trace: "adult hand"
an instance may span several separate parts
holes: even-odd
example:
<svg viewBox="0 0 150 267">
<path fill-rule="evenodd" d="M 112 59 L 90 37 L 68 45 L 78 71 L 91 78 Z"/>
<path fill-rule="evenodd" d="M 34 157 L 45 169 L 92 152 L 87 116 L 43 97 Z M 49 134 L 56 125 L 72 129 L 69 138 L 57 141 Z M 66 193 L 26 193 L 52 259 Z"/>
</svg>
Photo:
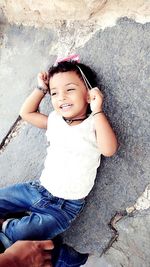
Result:
<svg viewBox="0 0 150 267">
<path fill-rule="evenodd" d="M 18 241 L 12 245 L 12 246 L 5 250 L 4 254 L 11 258 L 11 259 L 15 261 L 16 265 L 14 266 L 19 267 L 52 267 L 51 260 L 51 256 L 50 249 L 51 251 L 54 247 L 53 242 L 49 240 L 45 240 L 47 241 Z"/>
</svg>

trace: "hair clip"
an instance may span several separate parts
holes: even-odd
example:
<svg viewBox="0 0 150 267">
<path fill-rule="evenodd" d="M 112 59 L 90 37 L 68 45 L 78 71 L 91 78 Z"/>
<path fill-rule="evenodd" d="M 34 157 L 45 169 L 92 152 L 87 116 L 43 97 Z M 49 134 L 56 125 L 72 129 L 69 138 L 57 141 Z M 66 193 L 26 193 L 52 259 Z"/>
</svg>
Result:
<svg viewBox="0 0 150 267">
<path fill-rule="evenodd" d="M 59 64 L 57 63 L 64 62 L 70 62 L 74 61 L 78 63 L 80 62 L 79 55 L 77 54 L 73 54 L 69 56 L 64 58 L 57 58 L 57 59 L 53 65 L 55 67 Z M 77 67 L 79 70 L 81 74 L 85 84 L 88 90 L 92 88 L 91 84 L 90 83 L 83 72 L 81 68 L 77 65 Z"/>
<path fill-rule="evenodd" d="M 92 89 L 92 87 L 90 83 L 85 75 L 80 67 L 77 65 L 77 67 L 79 70 L 81 74 L 85 84 L 88 90 L 91 89 Z"/>
<path fill-rule="evenodd" d="M 64 58 L 57 58 L 54 64 L 53 65 L 53 66 L 57 66 L 58 63 L 68 61 L 69 62 L 70 61 L 74 61 L 79 63 L 80 62 L 79 57 L 79 55 L 77 54 L 73 54 L 69 56 Z"/>
</svg>

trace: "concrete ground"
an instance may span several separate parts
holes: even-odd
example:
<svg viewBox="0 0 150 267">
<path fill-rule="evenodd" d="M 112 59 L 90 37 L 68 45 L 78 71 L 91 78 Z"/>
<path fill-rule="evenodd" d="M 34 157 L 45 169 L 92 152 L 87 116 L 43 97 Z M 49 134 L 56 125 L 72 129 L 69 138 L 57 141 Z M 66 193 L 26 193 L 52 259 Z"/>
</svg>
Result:
<svg viewBox="0 0 150 267">
<path fill-rule="evenodd" d="M 101 266 L 116 267 L 120 266 L 145 267 L 149 266 L 150 258 L 147 253 L 149 241 L 148 235 L 145 243 L 144 238 L 148 230 L 147 226 L 149 222 L 149 203 L 142 208 L 136 209 L 135 203 L 150 182 L 149 175 L 150 158 L 149 133 L 150 120 L 149 111 L 150 96 L 149 92 L 150 82 L 150 49 L 150 23 L 141 24 L 127 18 L 121 18 L 115 25 L 104 30 L 99 29 L 89 37 L 83 46 L 68 49 L 68 53 L 74 50 L 80 54 L 81 60 L 95 69 L 99 77 L 99 85 L 105 96 L 104 110 L 108 117 L 118 137 L 120 146 L 117 154 L 111 158 L 102 158 L 101 166 L 98 170 L 95 186 L 87 199 L 87 204 L 81 215 L 72 226 L 64 235 L 64 240 L 78 250 L 82 252 L 88 252 L 96 255 L 87 266 Z M 39 71 L 47 68 L 56 60 L 55 47 L 60 46 L 58 33 L 52 29 L 48 29 L 11 25 L 2 20 L 1 24 L 0 79 L 0 138 L 1 142 L 0 167 L 0 187 L 23 181 L 31 180 L 39 178 L 45 157 L 47 144 L 44 131 L 22 122 L 18 117 L 19 110 L 24 100 L 36 84 L 36 76 Z M 122 211 L 131 206 L 132 216 L 128 215 L 124 216 L 120 222 L 114 226 L 109 224 L 115 216 L 116 212 Z M 48 114 L 51 109 L 50 98 L 46 96 L 40 108 Z M 65 30 L 62 27 L 62 34 L 66 33 L 66 39 L 72 34 L 73 28 Z M 137 251 L 134 250 L 131 240 L 137 240 Z M 148 193 L 143 203 L 149 202 L 149 188 Z M 114 243 L 118 235 L 123 238 Z M 142 209 L 147 209 L 147 213 L 143 213 Z M 145 250 L 141 252 L 143 243 Z"/>
</svg>

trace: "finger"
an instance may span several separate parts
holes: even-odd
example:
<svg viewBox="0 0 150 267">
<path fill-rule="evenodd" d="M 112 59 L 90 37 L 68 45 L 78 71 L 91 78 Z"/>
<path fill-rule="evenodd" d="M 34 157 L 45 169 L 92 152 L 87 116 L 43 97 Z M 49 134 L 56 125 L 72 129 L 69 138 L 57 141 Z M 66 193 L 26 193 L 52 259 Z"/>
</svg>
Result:
<svg viewBox="0 0 150 267">
<path fill-rule="evenodd" d="M 101 90 L 97 87 L 93 87 L 92 89 L 99 91 Z"/>
<path fill-rule="evenodd" d="M 102 92 L 99 90 L 100 95 L 103 97 L 104 96 Z"/>
<path fill-rule="evenodd" d="M 41 247 L 45 250 L 50 250 L 54 248 L 54 245 L 52 241 L 50 240 L 47 240 L 43 241 L 39 241 L 41 245 Z"/>
<path fill-rule="evenodd" d="M 102 92 L 97 88 L 98 89 L 94 88 L 93 87 L 93 91 L 91 91 L 91 94 L 96 96 L 101 95 L 99 96 L 104 97 Z"/>
<path fill-rule="evenodd" d="M 91 101 L 92 100 L 95 99 L 96 95 L 97 95 L 95 91 L 93 91 L 95 90 L 91 91 L 90 96 Z"/>
<path fill-rule="evenodd" d="M 41 77 L 41 80 L 44 80 L 44 74 L 42 72 L 40 79 Z"/>
<path fill-rule="evenodd" d="M 49 79 L 50 79 L 48 72 L 46 73 L 47 75 L 47 79 L 46 77 L 47 85 L 49 83 Z"/>
<path fill-rule="evenodd" d="M 44 72 L 44 79 L 47 80 L 47 74 L 48 73 Z"/>
<path fill-rule="evenodd" d="M 52 261 L 48 259 L 49 260 L 45 260 L 43 264 L 45 264 L 41 266 L 48 267 L 55 267 L 52 265 Z"/>
<path fill-rule="evenodd" d="M 99 88 L 97 87 L 95 87 L 91 89 L 92 92 L 92 90 L 97 92 L 101 92 Z"/>
<path fill-rule="evenodd" d="M 46 251 L 46 254 L 45 252 L 43 256 L 45 261 L 48 260 L 50 261 L 52 258 L 52 254 L 51 256 L 50 250 L 48 254 Z"/>
<path fill-rule="evenodd" d="M 44 74 L 45 76 L 44 72 L 40 72 L 40 76 L 43 80 L 44 78 Z"/>
<path fill-rule="evenodd" d="M 48 71 L 47 74 L 47 78 L 49 81 L 50 76 Z"/>
<path fill-rule="evenodd" d="M 43 251 L 43 255 L 45 255 L 45 257 L 51 257 L 52 253 L 52 249 L 48 249 L 50 250 L 45 250 Z"/>
<path fill-rule="evenodd" d="M 42 73 L 39 73 L 38 76 L 40 78 L 42 78 Z"/>
<path fill-rule="evenodd" d="M 53 267 L 52 263 L 50 262 L 45 262 L 43 266 L 44 267 Z"/>
</svg>

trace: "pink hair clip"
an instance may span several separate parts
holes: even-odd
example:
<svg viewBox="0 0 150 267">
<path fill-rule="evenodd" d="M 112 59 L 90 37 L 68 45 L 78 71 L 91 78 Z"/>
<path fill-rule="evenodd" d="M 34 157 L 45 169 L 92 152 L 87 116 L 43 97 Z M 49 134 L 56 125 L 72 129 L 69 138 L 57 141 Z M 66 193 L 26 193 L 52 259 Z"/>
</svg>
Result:
<svg viewBox="0 0 150 267">
<path fill-rule="evenodd" d="M 78 63 L 80 62 L 79 55 L 77 54 L 73 54 L 69 56 L 64 58 L 57 58 L 57 59 L 54 64 L 53 66 L 57 66 L 58 63 L 68 61 L 68 62 L 70 61 L 74 61 Z M 81 68 L 77 65 L 77 67 L 79 70 L 83 78 L 85 84 L 88 90 L 92 88 L 92 87 L 90 83 L 83 72 Z"/>
<path fill-rule="evenodd" d="M 54 64 L 55 67 L 58 63 L 66 61 L 75 61 L 79 63 L 80 62 L 79 57 L 79 55 L 77 54 L 73 54 L 69 56 L 64 58 L 57 58 L 57 59 Z"/>
</svg>

